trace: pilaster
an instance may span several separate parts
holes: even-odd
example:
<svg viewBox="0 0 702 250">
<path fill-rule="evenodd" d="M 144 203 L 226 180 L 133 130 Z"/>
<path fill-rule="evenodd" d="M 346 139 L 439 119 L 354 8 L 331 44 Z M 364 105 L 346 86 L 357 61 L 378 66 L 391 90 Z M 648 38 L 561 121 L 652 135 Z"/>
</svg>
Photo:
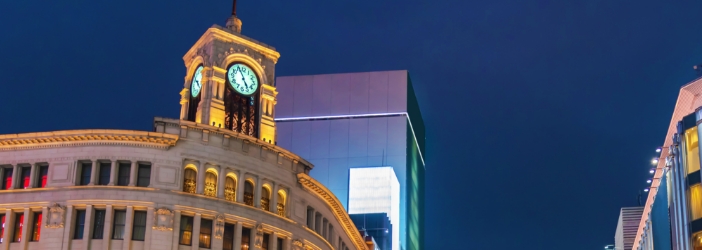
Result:
<svg viewBox="0 0 702 250">
<path fill-rule="evenodd" d="M 111 162 L 110 177 L 109 186 L 113 186 L 116 185 L 116 180 L 117 170 L 119 166 L 118 162 L 119 161 L 115 160 Z"/>
<path fill-rule="evenodd" d="M 32 228 L 31 223 L 31 221 L 32 223 L 30 211 L 31 212 L 30 208 L 24 208 L 23 212 L 24 216 L 22 223 L 23 226 L 21 232 L 21 242 L 20 240 L 21 249 L 27 249 L 28 243 L 30 238 L 29 235 L 30 234 L 29 229 Z"/>
<path fill-rule="evenodd" d="M 233 249 L 237 250 L 240 249 L 241 249 L 242 233 L 243 226 L 242 222 L 237 221 L 235 226 L 234 239 Z"/>
<path fill-rule="evenodd" d="M 92 160 L 91 172 L 90 181 L 88 185 L 96 185 L 97 183 L 96 179 L 97 181 L 96 175 L 97 177 L 97 172 L 98 164 L 99 164 L 98 160 Z"/>
<path fill-rule="evenodd" d="M 131 243 L 133 231 L 134 206 L 127 206 L 124 232 L 124 236 L 123 241 L 122 250 L 130 250 L 131 248 Z"/>
<path fill-rule="evenodd" d="M 193 225 L 192 244 L 192 250 L 199 250 L 199 241 L 201 222 L 201 215 L 200 213 L 196 213 L 193 219 Z"/>
<path fill-rule="evenodd" d="M 85 224 L 83 234 L 83 244 L 82 246 L 84 250 L 88 250 L 91 249 L 90 246 L 92 232 L 94 220 L 94 216 L 93 207 L 92 205 L 87 205 L 86 207 Z"/>
<path fill-rule="evenodd" d="M 132 161 L 134 162 L 131 162 L 130 175 L 130 180 L 128 186 L 136 186 L 136 181 L 137 177 L 136 176 L 137 172 L 138 164 L 136 161 Z"/>
<path fill-rule="evenodd" d="M 102 249 L 105 250 L 110 250 L 110 246 L 112 238 L 113 212 L 113 206 L 111 205 L 107 205 L 106 207 L 105 220 L 103 231 L 103 240 L 102 238 L 103 244 Z"/>
</svg>

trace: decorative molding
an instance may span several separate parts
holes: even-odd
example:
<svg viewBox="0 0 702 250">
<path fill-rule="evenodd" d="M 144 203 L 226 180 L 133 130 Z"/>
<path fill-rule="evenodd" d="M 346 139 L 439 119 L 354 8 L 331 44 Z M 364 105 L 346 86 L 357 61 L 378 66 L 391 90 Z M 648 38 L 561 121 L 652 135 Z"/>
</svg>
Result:
<svg viewBox="0 0 702 250">
<path fill-rule="evenodd" d="M 341 203 L 331 191 L 305 173 L 299 173 L 297 176 L 298 180 L 302 187 L 326 202 L 331 209 L 336 218 L 342 226 L 346 233 L 351 239 L 357 249 L 368 249 L 363 238 L 358 231 L 356 227 L 346 212 Z"/>
<path fill-rule="evenodd" d="M 222 214 L 217 214 L 217 215 L 215 218 L 215 228 L 214 237 L 217 239 L 221 239 L 223 238 L 223 234 L 225 223 L 225 216 Z"/>
<path fill-rule="evenodd" d="M 172 231 L 173 229 L 174 217 L 174 212 L 168 208 L 162 207 L 163 208 L 159 208 L 156 212 L 156 215 L 154 219 L 154 226 L 152 227 L 154 230 L 163 231 Z"/>
<path fill-rule="evenodd" d="M 129 146 L 164 149 L 167 149 L 175 145 L 179 137 L 175 135 L 153 132 L 148 132 L 121 130 L 73 130 L 69 131 L 63 131 L 35 133 L 0 135 L 0 151 L 62 147 L 79 146 L 93 146 L 104 145 Z"/>
<path fill-rule="evenodd" d="M 293 250 L 304 250 L 305 248 L 304 240 L 302 239 L 296 239 L 292 241 L 292 244 Z"/>
<path fill-rule="evenodd" d="M 64 220 L 66 208 L 57 203 L 52 204 L 49 208 L 48 206 L 49 217 L 46 221 L 45 227 L 53 229 L 58 228 L 63 228 L 64 226 Z"/>
<path fill-rule="evenodd" d="M 261 248 L 262 244 L 263 236 L 264 232 L 263 229 L 263 225 L 262 223 L 258 223 L 256 226 L 255 245 L 256 248 Z"/>
</svg>

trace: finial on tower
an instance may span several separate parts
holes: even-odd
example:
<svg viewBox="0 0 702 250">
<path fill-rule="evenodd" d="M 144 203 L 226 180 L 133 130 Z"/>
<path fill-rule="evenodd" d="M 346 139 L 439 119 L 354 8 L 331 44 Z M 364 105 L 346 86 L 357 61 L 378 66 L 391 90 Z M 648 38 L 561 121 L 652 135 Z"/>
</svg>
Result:
<svg viewBox="0 0 702 250">
<path fill-rule="evenodd" d="M 241 33 L 241 28 L 242 24 L 241 20 L 236 17 L 236 4 L 237 0 L 233 0 L 232 11 L 232 16 L 227 20 L 226 24 L 226 28 L 227 28 L 237 33 Z"/>
</svg>

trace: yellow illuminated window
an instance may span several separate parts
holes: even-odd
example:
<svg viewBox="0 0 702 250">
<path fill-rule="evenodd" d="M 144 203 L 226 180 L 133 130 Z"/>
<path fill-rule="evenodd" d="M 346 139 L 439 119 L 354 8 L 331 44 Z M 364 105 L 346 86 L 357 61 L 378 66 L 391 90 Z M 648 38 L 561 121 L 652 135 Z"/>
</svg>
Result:
<svg viewBox="0 0 702 250">
<path fill-rule="evenodd" d="M 700 170 L 699 147 L 698 142 L 698 138 L 697 127 L 689 129 L 685 132 L 686 148 L 686 161 L 688 172 L 688 174 Z"/>
<path fill-rule="evenodd" d="M 692 245 L 694 250 L 702 250 L 702 232 L 697 232 L 699 233 L 695 233 L 692 237 Z"/>
<path fill-rule="evenodd" d="M 690 208 L 691 212 L 692 220 L 694 220 L 702 218 L 702 186 L 699 184 L 695 185 L 690 187 Z"/>
</svg>

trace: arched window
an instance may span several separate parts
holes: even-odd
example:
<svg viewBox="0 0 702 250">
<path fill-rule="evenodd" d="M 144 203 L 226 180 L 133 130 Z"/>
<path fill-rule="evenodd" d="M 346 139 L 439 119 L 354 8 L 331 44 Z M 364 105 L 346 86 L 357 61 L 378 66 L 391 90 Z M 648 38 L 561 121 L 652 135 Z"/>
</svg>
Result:
<svg viewBox="0 0 702 250">
<path fill-rule="evenodd" d="M 205 177 L 205 182 L 204 195 L 214 197 L 216 197 L 217 189 L 217 176 L 214 172 L 210 171 L 207 171 Z"/>
<path fill-rule="evenodd" d="M 228 201 L 234 202 L 235 201 L 236 189 L 236 180 L 230 176 L 228 176 L 225 181 L 225 187 L 224 191 L 225 195 L 225 199 Z"/>
<path fill-rule="evenodd" d="M 269 188 L 264 186 L 262 189 L 261 200 L 261 208 L 266 211 L 270 211 L 270 192 Z"/>
<path fill-rule="evenodd" d="M 196 171 L 190 168 L 186 168 L 184 173 L 183 192 L 191 193 L 195 193 L 196 191 L 196 183 L 197 175 Z"/>
<path fill-rule="evenodd" d="M 285 217 L 285 208 L 286 200 L 285 191 L 281 190 L 279 190 L 277 194 L 278 195 L 277 202 L 277 214 L 280 216 Z"/>
<path fill-rule="evenodd" d="M 253 191 L 254 187 L 252 182 L 247 180 L 245 183 L 244 192 L 244 203 L 250 206 L 253 206 Z"/>
</svg>

